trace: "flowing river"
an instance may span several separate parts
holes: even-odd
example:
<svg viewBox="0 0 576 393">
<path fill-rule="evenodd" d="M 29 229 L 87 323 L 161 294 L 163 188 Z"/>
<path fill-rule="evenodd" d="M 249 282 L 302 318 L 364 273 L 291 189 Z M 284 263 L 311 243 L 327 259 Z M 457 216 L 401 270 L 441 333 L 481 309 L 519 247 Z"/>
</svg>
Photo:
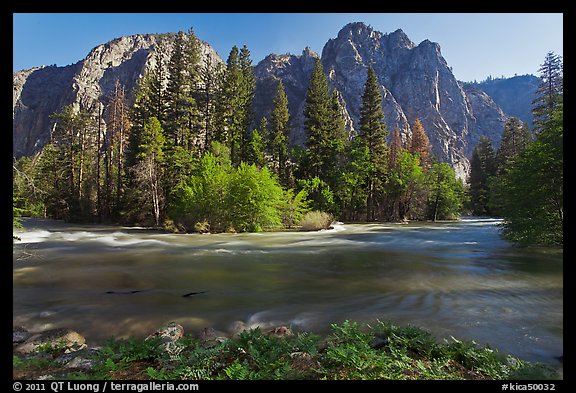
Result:
<svg viewBox="0 0 576 393">
<path fill-rule="evenodd" d="M 167 321 L 177 321 L 191 334 L 209 326 L 228 333 L 241 321 L 247 326 L 266 328 L 283 324 L 299 330 L 327 333 L 331 324 L 349 320 L 372 323 L 378 320 L 421 326 L 439 338 L 473 339 L 480 345 L 486 344 L 526 360 L 559 365 L 557 357 L 563 355 L 563 251 L 558 249 L 518 247 L 500 239 L 497 220 L 468 218 L 455 222 L 396 224 L 345 224 L 328 231 L 201 235 L 195 234 L 168 234 L 144 229 L 93 225 L 86 226 L 31 219 L 25 221 L 25 230 L 16 233 L 21 239 L 13 247 L 13 324 L 37 330 L 66 326 L 83 334 L 91 345 L 101 344 L 109 337 L 145 336 Z"/>
</svg>

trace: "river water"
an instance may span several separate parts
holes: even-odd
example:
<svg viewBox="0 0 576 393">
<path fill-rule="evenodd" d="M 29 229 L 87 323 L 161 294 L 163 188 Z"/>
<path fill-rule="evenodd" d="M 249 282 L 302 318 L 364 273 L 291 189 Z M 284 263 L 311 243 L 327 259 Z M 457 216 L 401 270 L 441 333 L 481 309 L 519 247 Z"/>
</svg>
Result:
<svg viewBox="0 0 576 393">
<path fill-rule="evenodd" d="M 56 221 L 27 220 L 13 251 L 13 324 L 36 330 L 58 327 L 69 327 L 83 334 L 90 344 L 102 344 L 107 337 L 145 336 L 167 321 L 177 321 L 193 334 L 206 326 L 230 333 L 240 321 L 247 326 L 266 328 L 282 324 L 319 333 L 328 332 L 331 324 L 349 320 L 371 323 L 380 320 L 423 327 L 439 338 L 473 339 L 526 360 L 558 364 L 556 357 L 563 355 L 563 251 L 557 249 L 517 247 L 501 239 L 498 232 L 498 220 L 468 218 L 456 222 L 397 224 L 337 224 L 333 230 L 309 233 L 291 232 L 248 234 L 169 234 L 136 228 L 74 225 Z"/>
</svg>

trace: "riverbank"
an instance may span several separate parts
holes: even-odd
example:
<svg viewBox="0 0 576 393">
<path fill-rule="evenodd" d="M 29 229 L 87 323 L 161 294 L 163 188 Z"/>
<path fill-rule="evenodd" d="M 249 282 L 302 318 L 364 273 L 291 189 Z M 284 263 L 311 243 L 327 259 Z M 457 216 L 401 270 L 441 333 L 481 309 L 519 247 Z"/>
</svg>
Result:
<svg viewBox="0 0 576 393">
<path fill-rule="evenodd" d="M 77 333 L 64 330 L 47 334 L 53 341 L 40 342 L 38 335 L 14 343 L 13 379 L 106 380 L 365 380 L 530 380 L 556 380 L 562 378 L 558 371 L 547 365 L 529 362 L 501 353 L 497 349 L 454 338 L 439 342 L 428 331 L 410 325 L 402 326 L 380 321 L 373 326 L 346 321 L 340 325 L 332 324 L 330 334 L 322 336 L 304 332 L 293 331 L 288 327 L 280 326 L 267 330 L 253 329 L 241 331 L 231 337 L 221 337 L 215 329 L 207 328 L 195 335 L 185 334 L 181 326 L 173 323 L 164 326 L 144 339 L 133 338 L 122 340 L 111 338 L 102 347 L 90 348 Z M 22 340 L 26 333 L 14 330 L 14 340 Z"/>
</svg>

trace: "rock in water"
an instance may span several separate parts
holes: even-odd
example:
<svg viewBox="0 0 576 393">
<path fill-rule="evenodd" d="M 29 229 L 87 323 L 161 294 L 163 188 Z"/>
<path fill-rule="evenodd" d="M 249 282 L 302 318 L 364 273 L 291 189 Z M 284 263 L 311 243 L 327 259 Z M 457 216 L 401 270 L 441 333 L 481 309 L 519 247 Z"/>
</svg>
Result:
<svg viewBox="0 0 576 393">
<path fill-rule="evenodd" d="M 20 354 L 26 354 L 36 352 L 41 348 L 50 348 L 62 350 L 66 352 L 70 352 L 85 348 L 85 338 L 78 333 L 70 329 L 64 328 L 54 329 L 31 335 L 26 341 L 19 345 L 13 351 Z"/>
<path fill-rule="evenodd" d="M 287 337 L 292 336 L 294 335 L 290 329 L 288 327 L 284 326 L 280 326 L 272 329 L 267 332 L 267 334 L 272 336 L 279 337 Z"/>
</svg>

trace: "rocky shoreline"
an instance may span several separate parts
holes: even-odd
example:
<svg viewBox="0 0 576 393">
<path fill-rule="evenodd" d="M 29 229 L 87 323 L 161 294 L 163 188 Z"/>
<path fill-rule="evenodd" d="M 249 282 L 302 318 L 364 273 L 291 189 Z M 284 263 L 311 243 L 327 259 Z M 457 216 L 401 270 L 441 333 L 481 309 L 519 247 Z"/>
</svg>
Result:
<svg viewBox="0 0 576 393">
<path fill-rule="evenodd" d="M 29 379 L 25 377 L 34 377 L 30 379 L 47 380 L 63 378 L 70 372 L 88 372 L 94 369 L 96 362 L 95 357 L 102 348 L 101 346 L 90 346 L 83 335 L 78 332 L 68 328 L 59 328 L 38 332 L 31 332 L 23 326 L 14 326 L 13 331 L 13 355 L 24 360 L 47 360 L 61 368 L 57 370 L 48 369 L 49 373 L 38 375 L 15 375 L 15 379 Z M 184 337 L 184 328 L 173 321 L 164 325 L 146 337 L 145 341 L 155 338 L 159 339 L 162 350 L 169 354 L 178 350 L 175 343 Z M 230 339 L 225 333 L 210 327 L 205 327 L 194 336 L 204 346 L 213 346 Z M 287 326 L 278 326 L 265 331 L 265 334 L 276 337 L 294 336 L 292 332 Z M 244 331 L 249 330 L 243 322 L 238 321 L 233 324 L 234 329 L 233 337 Z"/>
</svg>

